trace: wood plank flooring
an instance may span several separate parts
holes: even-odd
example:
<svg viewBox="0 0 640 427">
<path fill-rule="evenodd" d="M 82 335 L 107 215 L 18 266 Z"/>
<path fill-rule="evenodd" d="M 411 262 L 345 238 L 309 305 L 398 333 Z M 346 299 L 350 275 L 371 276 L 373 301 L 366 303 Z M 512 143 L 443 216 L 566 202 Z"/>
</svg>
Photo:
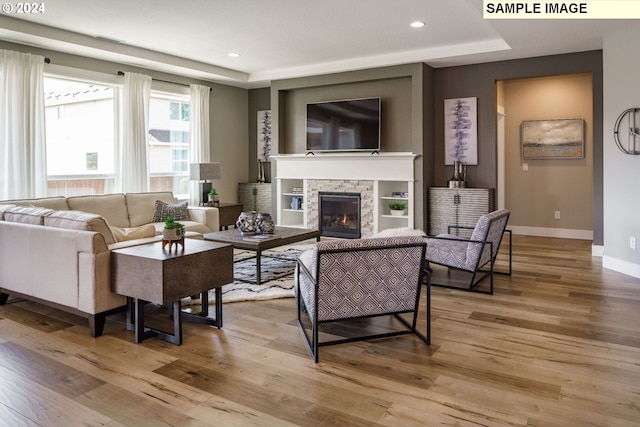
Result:
<svg viewBox="0 0 640 427">
<path fill-rule="evenodd" d="M 0 309 L 0 426 L 495 426 L 640 426 L 640 280 L 601 268 L 601 259 L 591 257 L 590 242 L 514 235 L 513 276 L 496 276 L 494 296 L 433 287 L 432 296 L 432 346 L 427 346 L 413 335 L 320 348 L 320 363 L 313 364 L 297 325 L 295 299 L 224 304 L 224 329 L 184 321 L 184 345 L 176 346 L 153 338 L 135 345 L 132 332 L 126 331 L 124 314 L 109 317 L 103 337 L 91 339 L 85 319 L 24 300 L 12 300 Z M 369 328 L 385 328 L 385 323 L 371 322 Z M 499 269 L 507 266 L 503 253 Z"/>
</svg>

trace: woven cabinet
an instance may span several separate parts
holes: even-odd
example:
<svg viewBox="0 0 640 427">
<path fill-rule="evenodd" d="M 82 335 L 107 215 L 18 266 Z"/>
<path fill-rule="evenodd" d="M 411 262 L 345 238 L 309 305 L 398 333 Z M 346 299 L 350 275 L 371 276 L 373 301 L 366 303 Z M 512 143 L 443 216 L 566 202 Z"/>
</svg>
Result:
<svg viewBox="0 0 640 427">
<path fill-rule="evenodd" d="M 272 183 L 239 183 L 239 200 L 242 205 L 244 210 L 255 211 L 259 213 L 273 213 L 272 202 Z"/>
<path fill-rule="evenodd" d="M 495 210 L 494 188 L 455 188 L 431 187 L 428 191 L 428 235 L 435 235 L 448 233 L 448 226 L 461 226 L 473 228 L 476 224 L 480 216 Z M 469 238 L 471 231 L 451 229 L 451 233 Z"/>
</svg>

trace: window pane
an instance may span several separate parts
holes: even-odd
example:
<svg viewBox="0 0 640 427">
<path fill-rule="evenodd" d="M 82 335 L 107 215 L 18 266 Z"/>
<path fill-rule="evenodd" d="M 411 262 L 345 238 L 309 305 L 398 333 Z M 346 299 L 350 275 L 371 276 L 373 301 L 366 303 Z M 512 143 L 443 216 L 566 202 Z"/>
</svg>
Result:
<svg viewBox="0 0 640 427">
<path fill-rule="evenodd" d="M 169 95 L 152 92 L 150 104 L 149 137 L 149 165 L 151 177 L 150 183 L 151 191 L 172 191 L 177 198 L 188 198 L 189 192 L 189 140 L 190 136 L 189 127 L 189 104 L 188 99 L 178 99 Z"/>
<path fill-rule="evenodd" d="M 111 188 L 116 171 L 115 106 L 115 87 L 86 82 L 48 77 L 44 77 L 47 163 L 47 169 L 49 185 L 49 195 L 71 195 L 104 193 L 106 187 Z"/>
</svg>

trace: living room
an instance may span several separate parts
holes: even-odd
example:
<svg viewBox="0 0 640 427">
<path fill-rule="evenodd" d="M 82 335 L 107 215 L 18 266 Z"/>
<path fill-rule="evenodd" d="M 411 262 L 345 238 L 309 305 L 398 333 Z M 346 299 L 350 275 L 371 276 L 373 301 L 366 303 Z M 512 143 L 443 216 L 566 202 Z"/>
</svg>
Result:
<svg viewBox="0 0 640 427">
<path fill-rule="evenodd" d="M 382 151 L 416 154 L 413 227 L 428 228 L 427 197 L 429 187 L 445 187 L 453 172 L 444 162 L 444 99 L 475 96 L 478 102 L 478 165 L 468 167 L 468 186 L 497 189 L 497 204 L 512 209 L 509 227 L 524 240 L 517 255 L 521 277 L 540 300 L 526 302 L 527 307 L 540 303 L 542 314 L 528 308 L 526 325 L 536 331 L 535 343 L 545 347 L 543 322 L 555 323 L 567 335 L 579 336 L 579 326 L 568 327 L 553 310 L 564 311 L 571 300 L 553 301 L 555 292 L 577 293 L 572 276 L 601 288 L 608 279 L 616 284 L 615 297 L 622 306 L 637 306 L 640 251 L 630 248 L 629 237 L 640 236 L 639 201 L 632 186 L 640 177 L 636 156 L 623 155 L 613 140 L 614 123 L 622 110 L 635 106 L 638 95 L 634 72 L 640 61 L 629 54 L 640 37 L 637 23 L 605 36 L 599 49 L 444 67 L 431 66 L 421 61 L 356 70 L 274 79 L 266 86 L 256 87 L 210 80 L 66 52 L 52 45 L 36 47 L 0 37 L 0 49 L 38 54 L 51 59 L 45 70 L 73 69 L 114 76 L 120 71 L 139 72 L 180 85 L 201 84 L 212 88 L 210 104 L 211 160 L 222 163 L 222 178 L 215 183 L 223 202 L 238 202 L 238 183 L 253 182 L 257 174 L 257 111 L 272 110 L 274 156 L 304 155 L 304 106 L 307 102 L 378 96 L 384 99 Z M 528 355 L 519 354 L 516 343 L 526 342 L 526 334 L 487 329 L 481 335 L 492 347 L 490 358 L 501 359 L 496 349 L 508 345 L 510 371 L 477 369 L 463 357 L 482 358 L 482 340 L 465 343 L 462 312 L 479 318 L 490 312 L 496 317 L 490 323 L 497 326 L 506 304 L 518 305 L 518 299 L 492 299 L 442 292 L 433 300 L 442 303 L 434 315 L 452 321 L 440 329 L 441 339 L 449 332 L 456 336 L 459 353 L 441 352 L 453 360 L 431 360 L 422 353 L 436 353 L 440 347 L 425 347 L 421 342 L 385 341 L 379 348 L 363 344 L 327 352 L 319 369 L 310 363 L 286 302 L 269 302 L 256 309 L 244 304 L 225 310 L 227 336 L 213 335 L 203 328 L 189 330 L 188 343 L 201 342 L 197 347 L 176 347 L 151 341 L 143 346 L 132 345 L 120 323 L 107 323 L 105 336 L 94 340 L 86 333 L 86 327 L 71 316 L 29 303 L 0 314 L 5 355 L 10 354 L 12 370 L 22 366 L 18 360 L 23 353 L 32 364 L 23 368 L 44 373 L 40 384 L 33 373 L 23 382 L 5 367 L 9 387 L 41 391 L 47 399 L 59 399 L 51 366 L 65 375 L 77 375 L 74 385 L 63 392 L 66 401 L 54 411 L 59 418 L 39 423 L 59 426 L 64 421 L 120 419 L 122 424 L 151 422 L 131 413 L 118 419 L 117 410 L 127 414 L 125 398 L 117 394 L 127 387 L 126 375 L 134 376 L 135 401 L 146 407 L 139 412 L 153 419 L 155 411 L 166 411 L 166 424 L 179 425 L 185 412 L 198 421 L 263 425 L 356 425 L 360 424 L 435 425 L 449 421 L 471 408 L 463 422 L 482 422 L 488 425 L 526 425 L 528 418 L 546 425 L 568 425 L 560 403 L 549 404 L 544 396 L 573 401 L 570 412 L 584 425 L 631 425 L 639 419 L 636 411 L 620 409 L 607 419 L 607 406 L 629 401 L 636 391 L 637 336 L 626 328 L 603 331 L 621 337 L 612 341 L 602 340 L 595 351 L 599 359 L 609 350 L 617 356 L 603 365 L 617 373 L 592 380 L 599 391 L 588 398 L 578 361 L 555 363 L 552 349 L 535 363 L 552 365 L 540 381 Z M 519 150 L 519 125 L 523 119 L 582 117 L 585 121 L 585 157 L 579 160 L 522 162 Z M 568 391 L 551 378 L 562 363 L 568 363 L 578 385 Z M 498 149 L 500 112 L 506 117 L 505 141 L 515 143 L 503 152 Z M 546 85 L 568 103 L 564 104 L 546 94 L 542 99 L 520 96 L 524 92 L 543 92 Z M 277 162 L 268 165 L 267 177 L 277 195 Z M 525 416 L 498 404 L 500 390 Z M 575 343 L 585 353 L 592 351 L 586 331 Z M 415 360 L 397 365 L 392 374 L 380 373 L 398 357 Z M 175 385 L 200 363 L 208 366 L 183 384 Z M 313 399 L 303 396 L 308 378 L 314 378 Z M 149 393 L 170 403 L 149 403 L 138 396 Z M 524 291 L 512 282 L 502 282 L 504 293 Z M 557 260 L 584 267 L 560 272 Z M 213 362 L 234 370 L 228 376 L 206 364 Z M 577 414 L 582 407 L 599 415 L 590 421 Z M 438 378 L 427 369 L 438 364 L 448 374 Z M 157 369 L 149 383 L 136 369 Z M 343 380 L 333 383 L 352 361 L 356 365 Z M 545 274 L 562 276 L 555 290 Z M 494 394 L 482 399 L 484 381 L 489 383 Z M 588 241 L 588 252 L 573 246 L 574 240 Z M 610 315 L 625 324 L 631 311 Z M 513 325 L 518 315 L 509 310 L 504 321 Z M 473 378 L 462 385 L 453 380 L 458 374 Z M 61 416 L 67 410 L 82 413 L 75 419 Z M 496 378 L 502 374 L 515 382 L 508 386 Z M 118 372 L 118 356 L 126 361 L 125 368 Z M 606 309 L 591 306 L 595 318 Z M 276 395 L 265 398 L 251 387 Z M 512 374 L 519 368 L 527 372 L 523 377 Z M 544 406 L 536 420 L 535 405 Z M 520 103 L 539 102 L 538 109 Z M 92 397 L 114 404 L 92 403 Z M 214 398 L 216 386 L 226 389 Z M 257 379 L 237 382 L 243 375 Z M 553 110 L 548 118 L 542 116 L 545 109 Z M 420 386 L 431 387 L 427 397 Z M 586 291 L 582 298 L 598 298 Z M 611 401 L 603 396 L 613 389 Z M 380 387 L 381 393 L 364 392 Z M 60 353 L 51 358 L 40 353 Z M 539 261 L 529 265 L 528 256 Z M 555 220 L 554 210 L 563 214 Z"/>
</svg>

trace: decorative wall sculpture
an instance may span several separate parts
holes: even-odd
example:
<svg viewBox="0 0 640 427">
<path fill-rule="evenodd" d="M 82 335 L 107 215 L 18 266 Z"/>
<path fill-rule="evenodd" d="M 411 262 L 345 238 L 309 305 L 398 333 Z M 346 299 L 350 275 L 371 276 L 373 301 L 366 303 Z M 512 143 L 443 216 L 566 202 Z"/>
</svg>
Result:
<svg viewBox="0 0 640 427">
<path fill-rule="evenodd" d="M 268 162 L 271 152 L 271 110 L 262 110 L 258 112 L 258 127 L 257 150 L 257 159 L 261 162 Z"/>
<path fill-rule="evenodd" d="M 445 99 L 444 103 L 445 149 L 445 165 L 452 165 L 456 162 L 472 165 L 478 165 L 477 152 L 477 97 L 469 97 L 465 98 Z"/>
</svg>

